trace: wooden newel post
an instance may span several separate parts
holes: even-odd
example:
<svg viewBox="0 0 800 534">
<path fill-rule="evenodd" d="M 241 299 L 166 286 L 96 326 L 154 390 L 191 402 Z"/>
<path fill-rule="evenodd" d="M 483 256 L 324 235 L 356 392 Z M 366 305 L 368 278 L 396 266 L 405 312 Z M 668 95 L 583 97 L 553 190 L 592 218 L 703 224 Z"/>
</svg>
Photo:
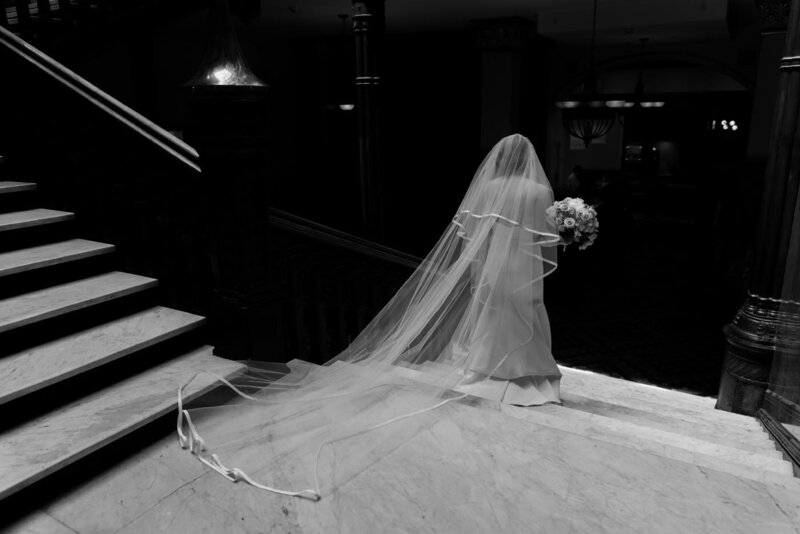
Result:
<svg viewBox="0 0 800 534">
<path fill-rule="evenodd" d="M 768 385 L 781 377 L 770 375 L 774 357 L 778 353 L 790 353 L 800 342 L 800 314 L 786 313 L 787 307 L 781 296 L 800 175 L 800 2 L 793 2 L 788 18 L 784 56 L 776 66 L 779 70 L 778 92 L 768 153 L 756 240 L 754 272 L 747 298 L 731 324 L 724 328 L 727 342 L 717 404 L 717 408 L 744 414 L 753 414 L 762 406 Z"/>
<path fill-rule="evenodd" d="M 353 26 L 356 56 L 356 77 L 357 109 L 359 129 L 359 153 L 362 213 L 362 224 L 365 237 L 377 240 L 382 239 L 381 198 L 380 186 L 381 176 L 380 135 L 381 77 L 379 73 L 379 63 L 385 24 L 385 13 L 384 0 L 353 0 Z"/>
<path fill-rule="evenodd" d="M 268 87 L 252 75 L 245 65 L 231 23 L 226 0 L 212 2 L 210 17 L 211 34 L 203 65 L 199 72 L 185 87 L 189 108 L 189 119 L 186 132 L 187 141 L 197 149 L 200 157 L 201 181 L 198 185 L 204 192 L 204 224 L 214 284 L 209 315 L 215 354 L 233 359 L 266 358 L 267 303 L 268 218 L 269 197 L 265 171 L 265 112 Z"/>
</svg>

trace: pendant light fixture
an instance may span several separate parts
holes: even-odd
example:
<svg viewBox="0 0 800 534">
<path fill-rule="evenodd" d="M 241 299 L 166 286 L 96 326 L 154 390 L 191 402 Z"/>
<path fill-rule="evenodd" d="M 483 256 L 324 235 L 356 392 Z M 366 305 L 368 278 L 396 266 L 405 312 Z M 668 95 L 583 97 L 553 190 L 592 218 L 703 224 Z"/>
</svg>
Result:
<svg viewBox="0 0 800 534">
<path fill-rule="evenodd" d="M 205 51 L 201 60 L 201 66 L 192 78 L 183 85 L 190 87 L 221 86 L 236 86 L 267 87 L 264 83 L 254 75 L 247 65 L 240 47 L 229 6 L 228 0 L 212 0 L 209 7 L 209 31 Z"/>
<path fill-rule="evenodd" d="M 641 47 L 639 69 L 637 83 L 635 87 L 633 101 L 626 101 L 626 107 L 637 107 L 646 109 L 651 108 L 659 108 L 665 105 L 664 101 L 656 100 L 652 100 L 645 98 L 643 75 L 644 65 L 645 47 L 649 39 L 647 38 L 640 38 Z"/>
<path fill-rule="evenodd" d="M 582 140 L 587 148 L 593 140 L 595 140 L 607 134 L 615 122 L 616 114 L 614 110 L 607 106 L 606 101 L 598 94 L 594 60 L 594 51 L 596 35 L 597 5 L 597 0 L 594 1 L 591 45 L 589 61 L 589 68 L 579 93 L 566 100 L 559 101 L 555 104 L 561 109 L 564 127 L 571 135 Z"/>
<path fill-rule="evenodd" d="M 356 102 L 355 88 L 353 82 L 354 75 L 351 68 L 354 53 L 348 39 L 347 30 L 347 14 L 337 15 L 341 22 L 341 33 L 338 44 L 338 57 L 336 58 L 335 71 L 333 78 L 334 89 L 333 94 L 334 102 L 332 106 L 335 109 L 346 112 L 355 110 L 355 100 Z"/>
</svg>

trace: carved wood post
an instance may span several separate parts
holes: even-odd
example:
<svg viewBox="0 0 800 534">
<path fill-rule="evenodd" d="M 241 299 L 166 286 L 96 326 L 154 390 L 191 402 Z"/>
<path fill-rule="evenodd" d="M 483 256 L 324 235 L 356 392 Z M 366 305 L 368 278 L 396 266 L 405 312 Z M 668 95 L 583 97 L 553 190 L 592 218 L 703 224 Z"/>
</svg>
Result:
<svg viewBox="0 0 800 534">
<path fill-rule="evenodd" d="M 214 283 L 210 316 L 215 354 L 233 359 L 268 358 L 265 332 L 268 318 L 268 193 L 264 165 L 266 143 L 264 121 L 267 87 L 251 74 L 244 63 L 232 26 L 226 0 L 215 0 L 210 11 L 211 34 L 201 70 L 186 86 L 189 104 L 189 123 L 187 129 L 187 140 L 199 151 L 202 179 L 198 185 L 205 193 L 205 223 L 214 278 Z"/>
<path fill-rule="evenodd" d="M 772 129 L 778 82 L 778 64 L 783 52 L 790 0 L 758 0 L 760 39 L 756 82 L 753 95 L 753 101 L 748 136 L 747 157 L 763 166 L 768 155 L 770 136 Z"/>
<path fill-rule="evenodd" d="M 381 170 L 379 117 L 381 101 L 380 51 L 384 34 L 385 20 L 384 0 L 353 0 L 353 26 L 356 55 L 356 74 L 357 110 L 359 126 L 359 154 L 362 210 L 362 224 L 365 237 L 375 240 L 380 240 L 383 233 L 381 211 L 381 194 L 380 190 Z"/>
<path fill-rule="evenodd" d="M 778 92 L 768 153 L 756 240 L 754 273 L 748 296 L 731 324 L 725 328 L 727 344 L 716 408 L 753 415 L 761 406 L 768 383 L 780 377 L 769 378 L 774 355 L 798 342 L 791 334 L 800 331 L 800 317 L 781 313 L 781 293 L 800 176 L 800 76 L 800 3 L 794 1 L 788 19 L 784 56 L 779 65 Z M 760 2 L 760 7 L 773 6 L 774 2 Z"/>
</svg>

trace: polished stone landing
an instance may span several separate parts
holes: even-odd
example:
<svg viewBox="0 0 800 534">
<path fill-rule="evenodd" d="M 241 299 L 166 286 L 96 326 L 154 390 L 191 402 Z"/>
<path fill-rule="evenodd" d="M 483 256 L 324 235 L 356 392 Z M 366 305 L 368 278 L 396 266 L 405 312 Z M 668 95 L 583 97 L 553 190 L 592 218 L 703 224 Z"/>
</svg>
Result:
<svg viewBox="0 0 800 534">
<path fill-rule="evenodd" d="M 639 446 L 645 439 L 622 441 L 627 429 L 588 425 L 595 417 L 584 411 L 584 428 L 578 428 L 575 419 L 557 429 L 554 419 L 573 409 L 555 406 L 540 408 L 508 408 L 474 398 L 444 406 L 447 418 L 420 433 L 317 503 L 267 493 L 245 485 L 232 483 L 208 469 L 178 447 L 174 437 L 165 438 L 46 506 L 28 518 L 32 525 L 52 520 L 79 533 L 178 533 L 215 532 L 367 533 L 392 532 L 469 533 L 565 533 L 800 533 L 800 480 L 772 472 L 758 480 L 743 468 L 739 473 L 725 468 L 736 463 L 721 459 L 716 466 L 701 463 L 684 448 L 682 456 L 671 456 L 662 450 Z M 280 481 L 284 466 L 276 464 L 257 474 L 262 482 Z M 362 454 L 370 439 L 351 439 L 345 444 L 352 455 Z M 591 377 L 586 379 L 581 395 L 592 397 Z M 328 466 L 321 465 L 321 476 L 330 475 Z"/>
<path fill-rule="evenodd" d="M 717 459 L 726 458 L 738 464 L 755 468 L 759 474 L 764 470 L 791 475 L 791 468 L 755 419 L 714 409 L 714 399 L 697 396 L 681 392 L 614 378 L 592 372 L 560 366 L 563 375 L 561 395 L 563 407 L 544 407 L 540 412 L 556 411 L 562 423 L 569 419 L 579 429 L 589 420 L 594 425 L 603 425 L 606 430 L 617 429 L 632 437 L 643 437 L 658 444 L 681 448 L 700 454 L 710 453 Z M 401 368 L 396 371 L 412 379 L 425 380 L 428 376 L 414 369 Z M 470 388 L 470 393 L 479 394 L 479 389 Z M 422 367 L 438 365 L 427 363 Z M 569 428 L 569 423 L 560 428 Z"/>
</svg>

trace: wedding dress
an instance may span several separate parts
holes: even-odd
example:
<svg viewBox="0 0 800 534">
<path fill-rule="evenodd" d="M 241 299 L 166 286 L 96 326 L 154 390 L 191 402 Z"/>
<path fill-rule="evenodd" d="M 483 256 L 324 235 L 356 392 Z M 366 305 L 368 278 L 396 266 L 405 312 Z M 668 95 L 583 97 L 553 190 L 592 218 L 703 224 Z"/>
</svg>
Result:
<svg viewBox="0 0 800 534">
<path fill-rule="evenodd" d="M 553 202 L 553 193 L 531 142 L 519 134 L 498 141 L 479 167 L 455 216 L 426 258 L 384 308 L 343 352 L 322 366 L 247 361 L 247 372 L 230 383 L 220 378 L 233 397 L 190 408 L 183 407 L 179 397 L 178 431 L 180 443 L 207 465 L 232 481 L 243 481 L 267 491 L 315 500 L 331 493 L 430 426 L 447 419 L 453 403 L 471 394 L 507 403 L 527 405 L 557 402 L 560 374 L 550 351 L 550 328 L 543 302 L 543 279 L 556 269 L 557 230 L 545 211 Z"/>
<path fill-rule="evenodd" d="M 486 300 L 480 299 L 475 303 L 483 309 L 469 344 L 468 363 L 469 376 L 456 390 L 512 404 L 527 406 L 559 401 L 559 385 L 561 374 L 551 353 L 551 339 L 549 321 L 543 300 L 543 283 L 546 261 L 555 267 L 555 259 L 548 260 L 542 255 L 556 243 L 545 243 L 522 225 L 507 224 L 502 212 L 490 230 L 490 237 L 483 246 L 486 250 L 480 254 L 482 262 L 497 262 L 498 266 L 485 269 L 483 273 L 497 273 L 496 280 L 475 280 L 480 288 L 493 287 Z M 552 194 L 549 188 L 531 181 L 522 174 L 499 176 L 487 183 L 485 195 L 492 196 L 491 189 L 505 187 L 504 181 L 520 182 L 512 187 L 520 193 L 520 203 L 533 207 L 532 214 L 544 210 L 552 203 Z M 508 205 L 500 206 L 500 211 L 509 209 Z"/>
</svg>

